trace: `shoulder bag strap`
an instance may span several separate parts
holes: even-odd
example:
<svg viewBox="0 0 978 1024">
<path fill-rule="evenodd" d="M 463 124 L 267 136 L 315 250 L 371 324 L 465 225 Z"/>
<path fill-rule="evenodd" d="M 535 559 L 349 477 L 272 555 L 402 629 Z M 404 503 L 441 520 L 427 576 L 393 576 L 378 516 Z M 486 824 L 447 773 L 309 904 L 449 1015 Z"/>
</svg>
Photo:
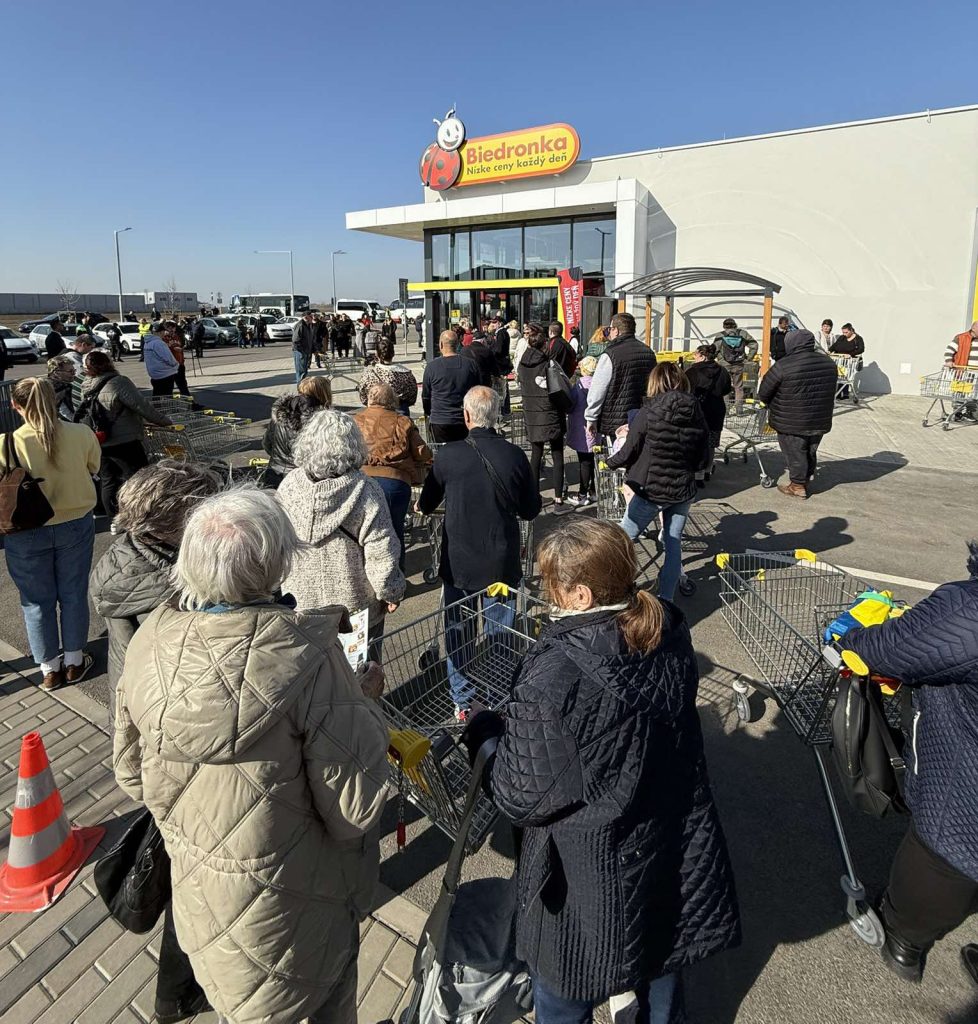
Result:
<svg viewBox="0 0 978 1024">
<path fill-rule="evenodd" d="M 488 474 L 500 501 L 505 511 L 515 516 L 517 512 L 513 509 L 512 502 L 498 473 L 473 440 L 468 436 L 464 442 L 474 450 L 485 468 Z"/>
<path fill-rule="evenodd" d="M 16 452 L 16 446 L 14 432 L 10 431 L 5 434 L 4 448 L 5 456 L 5 472 L 8 473 L 17 468 L 22 468 Z"/>
</svg>

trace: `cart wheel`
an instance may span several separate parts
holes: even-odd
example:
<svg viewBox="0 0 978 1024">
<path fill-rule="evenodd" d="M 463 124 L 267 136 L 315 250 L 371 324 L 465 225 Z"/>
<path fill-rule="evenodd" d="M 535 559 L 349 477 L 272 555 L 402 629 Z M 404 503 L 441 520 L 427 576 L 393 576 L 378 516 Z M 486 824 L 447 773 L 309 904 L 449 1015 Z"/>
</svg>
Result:
<svg viewBox="0 0 978 1024">
<path fill-rule="evenodd" d="M 433 648 L 429 648 L 421 653 L 418 663 L 420 673 L 426 673 L 435 667 L 438 661 L 438 651 Z"/>
<path fill-rule="evenodd" d="M 423 570 L 422 577 L 425 583 L 432 584 L 438 577 L 438 572 L 432 565 Z"/>
<path fill-rule="evenodd" d="M 853 916 L 850 912 L 849 919 L 850 925 L 860 940 L 874 949 L 879 949 L 883 946 L 885 939 L 885 930 L 877 914 L 867 903 L 861 901 L 856 904 L 857 915 Z"/>
<path fill-rule="evenodd" d="M 775 479 L 765 474 L 760 477 L 760 483 L 763 488 L 768 489 L 774 487 L 775 483 Z"/>
<path fill-rule="evenodd" d="M 950 429 L 950 425 L 947 421 L 942 424 L 942 430 L 947 431 Z"/>
<path fill-rule="evenodd" d="M 738 717 L 743 723 L 751 723 L 759 720 L 763 717 L 766 707 L 764 699 L 760 694 L 755 691 L 744 693 L 735 691 L 735 706 Z"/>
<path fill-rule="evenodd" d="M 684 596 L 688 597 L 694 595 L 697 589 L 697 585 L 695 581 L 686 576 L 682 576 L 678 585 L 679 592 Z"/>
<path fill-rule="evenodd" d="M 725 465 L 729 465 L 730 463 L 730 458 L 728 453 L 724 451 L 723 457 L 723 461 Z"/>
</svg>

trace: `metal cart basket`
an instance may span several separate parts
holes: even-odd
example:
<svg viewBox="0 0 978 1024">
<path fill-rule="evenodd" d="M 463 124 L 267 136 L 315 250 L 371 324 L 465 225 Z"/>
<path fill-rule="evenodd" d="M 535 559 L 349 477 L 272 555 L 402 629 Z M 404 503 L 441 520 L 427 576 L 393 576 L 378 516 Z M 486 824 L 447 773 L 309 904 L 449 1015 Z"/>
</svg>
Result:
<svg viewBox="0 0 978 1024">
<path fill-rule="evenodd" d="M 549 613 L 548 607 L 523 590 L 496 584 L 481 595 L 481 599 L 468 598 L 442 608 L 383 636 L 383 664 L 388 686 L 380 701 L 391 730 L 391 770 L 404 796 L 452 839 L 458 834 L 470 771 L 467 753 L 456 744 L 464 723 L 457 721 L 448 673 L 461 672 L 474 690 L 476 699 L 487 708 L 498 711 L 509 698 L 518 664 L 536 639 Z M 482 795 L 467 842 L 473 850 L 483 843 L 498 814 L 492 802 Z M 456 624 L 451 642 L 445 624 L 451 617 Z"/>
<path fill-rule="evenodd" d="M 774 487 L 775 479 L 767 473 L 762 460 L 761 445 L 776 441 L 777 434 L 768 424 L 768 408 L 761 403 L 751 399 L 746 399 L 741 413 L 737 413 L 732 405 L 728 407 L 723 429 L 734 435 L 734 440 L 727 443 L 722 450 L 723 463 L 730 465 L 731 455 L 739 455 L 743 463 L 747 463 L 751 451 L 757 459 L 762 488 Z"/>
<path fill-rule="evenodd" d="M 940 422 L 943 430 L 949 430 L 953 420 L 960 419 L 969 408 L 973 416 L 978 418 L 978 368 L 944 367 L 940 372 L 922 377 L 920 395 L 933 398 L 921 424 L 925 427 L 931 426 L 930 416 L 936 406 L 940 405 L 940 416 L 933 422 Z"/>
<path fill-rule="evenodd" d="M 813 552 L 799 549 L 793 552 L 726 554 L 717 556 L 724 617 L 760 674 L 756 690 L 741 681 L 734 684 L 736 710 L 742 721 L 757 721 L 764 713 L 764 697 L 773 698 L 796 735 L 813 750 L 846 872 L 841 881 L 850 923 L 861 940 L 878 949 L 883 944 L 884 932 L 856 873 L 826 766 L 826 747 L 831 741 L 831 720 L 840 672 L 838 649 L 821 641 L 825 627 L 850 606 L 868 585 L 816 556 Z M 900 728 L 901 712 L 898 698 L 883 698 L 888 721 L 895 728 Z"/>
<path fill-rule="evenodd" d="M 197 461 L 212 461 L 221 460 L 243 449 L 252 439 L 244 437 L 238 428 L 242 422 L 233 417 L 203 417 L 190 422 L 175 422 L 170 428 L 147 424 L 144 442 L 150 458 L 162 458 L 191 459 Z"/>
<path fill-rule="evenodd" d="M 859 374 L 862 368 L 862 360 L 861 356 L 837 355 L 831 355 L 838 369 L 838 379 L 835 397 L 837 401 L 842 400 L 847 389 L 853 405 L 859 404 Z"/>
<path fill-rule="evenodd" d="M 430 563 L 423 571 L 423 580 L 427 583 L 432 583 L 439 577 L 439 572 L 444 525 L 444 510 L 440 509 L 425 518 L 430 554 Z M 521 545 L 521 561 L 525 581 L 532 577 L 535 559 L 533 544 L 533 521 L 518 520 Z"/>
</svg>

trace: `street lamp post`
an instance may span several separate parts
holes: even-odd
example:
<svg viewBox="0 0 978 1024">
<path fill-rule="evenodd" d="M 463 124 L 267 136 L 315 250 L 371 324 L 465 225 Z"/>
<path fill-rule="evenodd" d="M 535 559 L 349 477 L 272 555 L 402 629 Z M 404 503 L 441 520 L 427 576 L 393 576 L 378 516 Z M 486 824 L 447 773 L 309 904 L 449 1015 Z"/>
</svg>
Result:
<svg viewBox="0 0 978 1024">
<path fill-rule="evenodd" d="M 119 322 L 121 323 L 123 319 L 123 297 L 119 236 L 120 234 L 131 230 L 131 226 L 123 229 L 118 229 L 114 231 L 117 269 L 118 293 L 118 302 Z"/>
<path fill-rule="evenodd" d="M 331 252 L 332 286 L 332 311 L 335 316 L 336 311 L 337 295 L 336 286 L 335 263 L 335 255 L 342 255 L 349 254 L 342 250 L 336 250 Z"/>
<path fill-rule="evenodd" d="M 290 259 L 290 306 L 289 315 L 295 315 L 295 301 L 294 278 L 293 250 L 255 250 L 254 254 L 288 254 Z"/>
</svg>

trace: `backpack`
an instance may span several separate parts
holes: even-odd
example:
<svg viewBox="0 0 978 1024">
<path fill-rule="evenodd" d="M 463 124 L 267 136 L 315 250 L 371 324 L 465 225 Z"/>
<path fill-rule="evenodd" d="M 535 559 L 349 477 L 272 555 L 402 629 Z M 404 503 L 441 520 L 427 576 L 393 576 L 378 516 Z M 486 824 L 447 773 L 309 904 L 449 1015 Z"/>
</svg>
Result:
<svg viewBox="0 0 978 1024">
<path fill-rule="evenodd" d="M 723 335 L 721 339 L 722 343 L 720 358 L 726 362 L 732 364 L 737 364 L 745 362 L 746 352 L 746 340 L 739 334 L 735 335 Z"/>
<path fill-rule="evenodd" d="M 34 529 L 44 525 L 53 517 L 54 511 L 40 487 L 41 479 L 34 478 L 20 463 L 17 455 L 13 432 L 8 432 L 4 438 L 5 465 L 0 475 L 0 535 L 10 534 L 21 530 Z"/>
<path fill-rule="evenodd" d="M 882 818 L 892 811 L 902 813 L 908 811 L 903 796 L 903 783 L 906 767 L 902 754 L 905 739 L 901 730 L 893 728 L 887 721 L 880 686 L 869 677 L 845 673 L 840 676 L 836 703 L 832 715 L 832 752 L 841 784 L 851 805 L 856 809 L 877 818 Z M 904 703 L 904 718 L 909 708 L 908 688 L 902 686 L 899 692 Z"/>
<path fill-rule="evenodd" d="M 75 411 L 73 418 L 74 422 L 86 424 L 95 434 L 100 444 L 104 444 L 110 436 L 114 420 L 105 407 L 98 401 L 98 397 L 103 389 L 114 377 L 108 376 L 94 388 L 90 392 Z"/>
</svg>

